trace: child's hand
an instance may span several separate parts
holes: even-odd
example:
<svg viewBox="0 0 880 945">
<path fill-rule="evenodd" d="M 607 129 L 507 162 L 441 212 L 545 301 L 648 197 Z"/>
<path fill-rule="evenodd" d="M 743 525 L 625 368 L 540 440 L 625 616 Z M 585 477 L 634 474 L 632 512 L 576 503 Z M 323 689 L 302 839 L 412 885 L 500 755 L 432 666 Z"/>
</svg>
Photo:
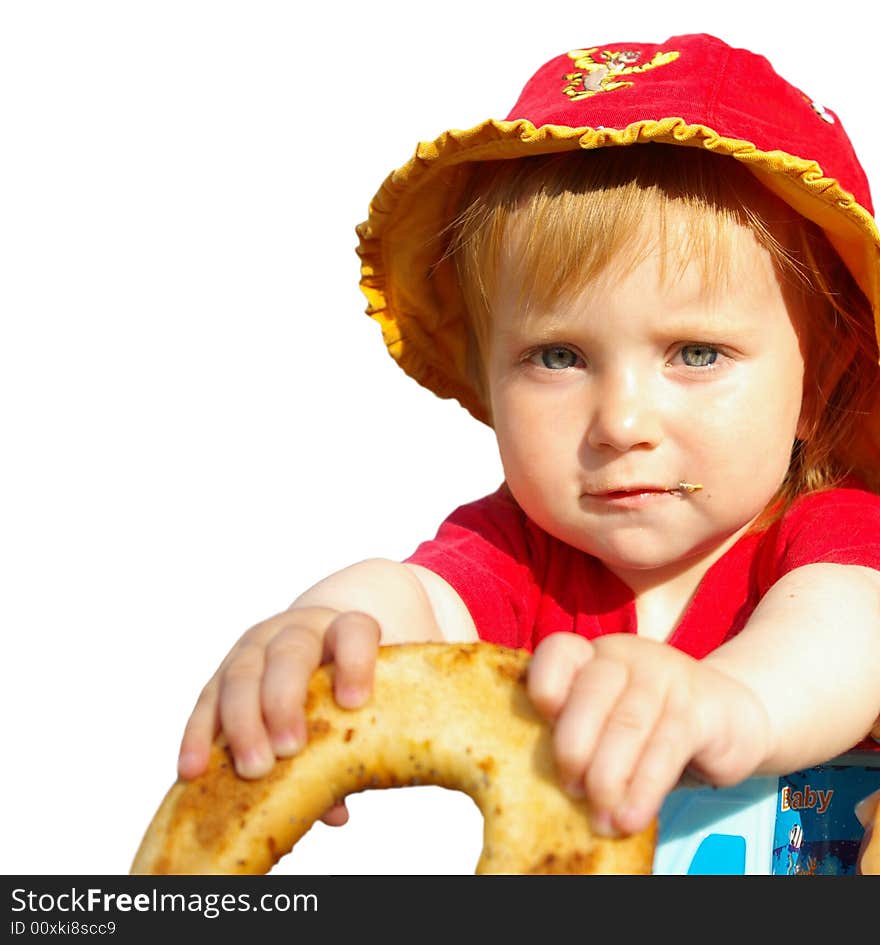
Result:
<svg viewBox="0 0 880 945">
<path fill-rule="evenodd" d="M 288 610 L 252 627 L 240 638 L 201 693 L 183 734 L 177 769 L 182 778 L 191 779 L 206 769 L 212 739 L 221 731 L 226 735 L 238 775 L 247 778 L 261 777 L 270 771 L 276 758 L 293 755 L 306 743 L 305 695 L 310 676 L 322 662 L 336 661 L 335 696 L 341 706 L 355 708 L 365 703 L 371 691 L 380 634 L 378 622 L 364 613 L 335 611 L 327 608 L 302 607 Z M 337 805 L 324 816 L 327 823 L 344 823 L 348 816 L 343 805 Z"/>
<path fill-rule="evenodd" d="M 554 748 L 561 784 L 577 796 L 585 796 L 593 807 L 596 830 L 607 833 L 634 833 L 647 827 L 687 767 L 692 768 L 702 779 L 721 787 L 750 776 L 769 753 L 770 724 L 763 706 L 746 686 L 667 645 L 628 634 L 613 634 L 590 641 L 571 633 L 554 633 L 540 643 L 529 666 L 528 691 L 538 711 L 554 723 Z"/>
<path fill-rule="evenodd" d="M 429 570 L 384 559 L 367 559 L 326 577 L 298 597 L 291 608 L 252 627 L 237 642 L 203 690 L 188 721 L 179 750 L 178 773 L 184 780 L 193 778 L 205 771 L 213 739 L 222 731 L 228 741 L 237 773 L 244 778 L 257 778 L 269 773 L 277 757 L 292 756 L 306 744 L 305 696 L 311 676 L 321 663 L 335 661 L 334 692 L 337 703 L 346 709 L 363 706 L 371 694 L 380 637 L 383 644 L 423 641 L 464 641 L 476 639 L 476 631 L 466 607 L 450 586 Z M 343 803 L 333 807 L 321 818 L 330 825 L 345 823 L 348 815 Z M 436 615 L 442 614 L 442 627 Z"/>
</svg>

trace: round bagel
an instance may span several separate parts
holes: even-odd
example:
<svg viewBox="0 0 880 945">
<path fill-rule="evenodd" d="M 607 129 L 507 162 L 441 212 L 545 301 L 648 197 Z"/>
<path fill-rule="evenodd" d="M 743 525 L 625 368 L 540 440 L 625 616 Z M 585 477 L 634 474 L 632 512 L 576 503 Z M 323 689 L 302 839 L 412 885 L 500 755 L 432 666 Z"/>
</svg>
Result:
<svg viewBox="0 0 880 945">
<path fill-rule="evenodd" d="M 529 653 L 485 643 L 388 645 L 379 649 L 372 698 L 357 710 L 340 709 L 333 696 L 333 665 L 322 666 L 311 678 L 307 696 L 308 743 L 296 756 L 278 761 L 266 778 L 247 781 L 236 776 L 229 751 L 219 742 L 214 745 L 208 770 L 201 777 L 172 786 L 147 829 L 130 871 L 137 874 L 266 874 L 332 804 L 352 793 L 368 789 L 431 784 L 464 791 L 474 800 L 484 817 L 484 843 L 476 869 L 477 874 L 650 874 L 657 826 L 627 838 L 606 838 L 593 834 L 586 804 L 572 800 L 559 786 L 553 759 L 550 727 L 532 708 L 524 683 Z"/>
</svg>

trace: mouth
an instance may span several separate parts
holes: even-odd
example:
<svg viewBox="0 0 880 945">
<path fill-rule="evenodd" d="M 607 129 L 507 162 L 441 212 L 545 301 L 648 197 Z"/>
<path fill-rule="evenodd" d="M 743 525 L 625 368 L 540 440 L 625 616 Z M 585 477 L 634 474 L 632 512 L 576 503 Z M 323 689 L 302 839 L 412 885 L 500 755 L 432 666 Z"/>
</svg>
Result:
<svg viewBox="0 0 880 945">
<path fill-rule="evenodd" d="M 668 487 L 664 487 L 649 485 L 636 485 L 595 492 L 586 493 L 591 497 L 605 499 L 625 498 L 642 495 L 665 494 L 671 491 Z"/>
<path fill-rule="evenodd" d="M 587 497 L 605 499 L 622 499 L 635 497 L 667 494 L 680 496 L 694 493 L 703 489 L 703 485 L 681 481 L 673 486 L 635 485 L 600 491 L 584 493 Z"/>
</svg>

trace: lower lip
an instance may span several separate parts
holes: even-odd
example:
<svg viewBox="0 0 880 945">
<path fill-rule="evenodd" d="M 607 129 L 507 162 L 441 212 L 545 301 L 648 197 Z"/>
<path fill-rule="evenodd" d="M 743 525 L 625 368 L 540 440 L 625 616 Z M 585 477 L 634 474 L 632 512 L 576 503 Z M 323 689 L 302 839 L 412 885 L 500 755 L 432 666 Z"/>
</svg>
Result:
<svg viewBox="0 0 880 945">
<path fill-rule="evenodd" d="M 655 502 L 661 499 L 671 497 L 671 493 L 666 491 L 645 491 L 643 492 L 614 492 L 600 495 L 586 494 L 584 498 L 607 507 L 620 508 L 638 508 Z"/>
</svg>

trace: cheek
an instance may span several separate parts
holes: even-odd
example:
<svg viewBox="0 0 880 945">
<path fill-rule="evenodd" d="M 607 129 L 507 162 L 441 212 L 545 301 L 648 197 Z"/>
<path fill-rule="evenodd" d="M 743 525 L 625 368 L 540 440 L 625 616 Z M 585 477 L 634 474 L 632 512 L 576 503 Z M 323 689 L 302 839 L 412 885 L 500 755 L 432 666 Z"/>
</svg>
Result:
<svg viewBox="0 0 880 945">
<path fill-rule="evenodd" d="M 525 475 L 540 475 L 543 464 L 546 460 L 549 445 L 547 441 L 546 425 L 539 422 L 532 415 L 513 412 L 500 411 L 495 414 L 495 431 L 500 457 L 508 480 Z"/>
<path fill-rule="evenodd" d="M 742 376 L 722 394 L 707 385 L 704 397 L 692 396 L 678 400 L 666 414 L 665 430 L 667 438 L 681 449 L 678 459 L 688 467 L 682 474 L 711 477 L 714 473 L 733 478 L 748 492 L 752 480 L 757 488 L 764 489 L 772 479 L 774 490 L 786 473 L 799 420 L 801 403 L 801 373 L 796 370 L 785 375 L 785 384 L 771 371 Z"/>
<path fill-rule="evenodd" d="M 534 481 L 545 481 L 570 463 L 565 462 L 565 456 L 577 457 L 579 434 L 565 417 L 565 411 L 558 402 L 552 404 L 517 385 L 511 385 L 497 393 L 493 401 L 494 428 L 500 455 L 508 481 L 530 479 Z"/>
<path fill-rule="evenodd" d="M 777 374 L 766 378 L 764 384 L 758 386 L 748 418 L 748 424 L 756 439 L 760 438 L 766 443 L 777 443 L 779 448 L 787 454 L 790 450 L 798 431 L 803 402 L 803 363 L 791 357 L 788 363 L 781 366 Z"/>
<path fill-rule="evenodd" d="M 790 461 L 791 449 L 797 433 L 801 407 L 801 372 L 795 371 L 785 377 L 786 383 L 780 384 L 779 377 L 754 379 L 762 382 L 742 387 L 737 394 L 707 410 L 701 420 L 697 420 L 691 442 L 704 468 L 722 471 L 726 477 L 739 482 L 744 494 L 762 493 L 768 490 L 773 493 L 785 477 Z"/>
</svg>

